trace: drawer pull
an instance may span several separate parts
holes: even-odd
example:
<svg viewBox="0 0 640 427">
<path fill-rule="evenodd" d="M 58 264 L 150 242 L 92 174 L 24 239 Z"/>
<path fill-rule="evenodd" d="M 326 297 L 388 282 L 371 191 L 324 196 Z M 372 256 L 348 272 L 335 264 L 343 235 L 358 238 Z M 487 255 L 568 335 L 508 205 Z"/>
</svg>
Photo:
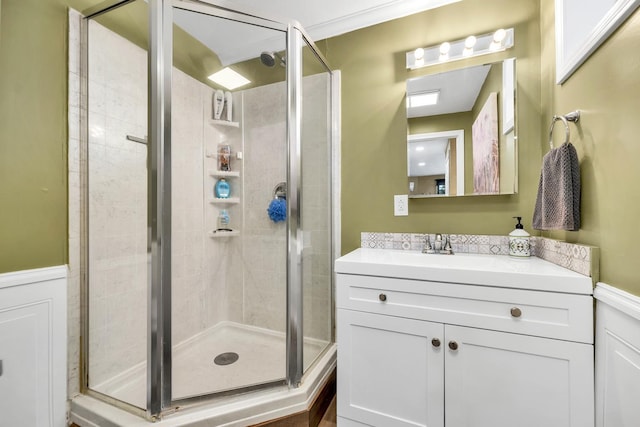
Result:
<svg viewBox="0 0 640 427">
<path fill-rule="evenodd" d="M 380 294 L 379 295 L 379 299 L 380 301 L 384 302 L 388 299 L 387 298 L 386 294 L 382 293 Z"/>
<path fill-rule="evenodd" d="M 433 346 L 437 348 L 438 347 L 440 347 L 441 343 L 441 341 L 437 338 L 433 338 L 431 342 Z"/>
<path fill-rule="evenodd" d="M 517 307 L 514 307 L 510 309 L 510 314 L 511 312 L 512 317 L 519 318 L 522 314 L 522 313 L 521 309 Z"/>
<path fill-rule="evenodd" d="M 450 349 L 455 351 L 456 350 L 458 349 L 458 343 L 454 341 L 450 341 L 448 345 Z"/>
</svg>

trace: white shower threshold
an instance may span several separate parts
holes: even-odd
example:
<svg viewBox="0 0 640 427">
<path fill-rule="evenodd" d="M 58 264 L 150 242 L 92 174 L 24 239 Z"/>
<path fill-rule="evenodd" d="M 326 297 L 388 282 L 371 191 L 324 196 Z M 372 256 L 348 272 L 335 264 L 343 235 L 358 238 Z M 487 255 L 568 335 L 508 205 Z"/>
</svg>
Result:
<svg viewBox="0 0 640 427">
<path fill-rule="evenodd" d="M 284 385 L 240 394 L 216 398 L 212 400 L 182 408 L 154 423 L 88 395 L 79 395 L 71 401 L 70 420 L 83 427 L 140 426 L 227 426 L 245 426 L 296 413 L 307 409 L 336 365 L 336 345 L 332 344 L 324 353 L 321 353 L 327 342 L 305 338 L 305 366 L 313 364 L 304 377 L 301 387 L 290 389 Z M 223 322 L 175 346 L 173 354 L 175 396 L 181 398 L 280 379 L 284 377 L 284 334 L 255 327 L 227 322 Z M 144 363 L 97 386 L 95 390 L 143 408 L 146 396 L 145 371 L 146 367 Z M 235 364 L 220 367 L 212 364 L 214 355 L 226 351 L 237 351 L 240 357 Z"/>
</svg>

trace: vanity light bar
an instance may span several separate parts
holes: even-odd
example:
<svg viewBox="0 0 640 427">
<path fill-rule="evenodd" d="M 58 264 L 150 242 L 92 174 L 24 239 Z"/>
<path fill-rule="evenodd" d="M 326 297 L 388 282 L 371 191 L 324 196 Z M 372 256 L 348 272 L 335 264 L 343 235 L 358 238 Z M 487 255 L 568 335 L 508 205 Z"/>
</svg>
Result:
<svg viewBox="0 0 640 427">
<path fill-rule="evenodd" d="M 512 27 L 508 29 L 499 29 L 494 32 L 476 36 L 471 35 L 466 38 L 450 42 L 445 42 L 441 44 L 424 48 L 418 48 L 406 53 L 406 68 L 413 70 L 429 66 L 482 55 L 502 51 L 513 47 L 514 43 L 514 31 Z"/>
</svg>

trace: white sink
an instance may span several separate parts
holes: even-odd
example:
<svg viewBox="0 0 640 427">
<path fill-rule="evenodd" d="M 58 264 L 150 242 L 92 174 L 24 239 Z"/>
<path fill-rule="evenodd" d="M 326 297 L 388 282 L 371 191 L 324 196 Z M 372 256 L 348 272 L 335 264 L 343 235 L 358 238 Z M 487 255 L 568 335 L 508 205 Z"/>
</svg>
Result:
<svg viewBox="0 0 640 427">
<path fill-rule="evenodd" d="M 409 251 L 360 248 L 336 260 L 335 269 L 337 273 L 369 275 L 446 282 L 456 282 L 492 286 L 582 294 L 592 294 L 593 286 L 591 278 L 577 273 L 536 257 L 522 259 L 501 255 L 461 254 L 449 255 L 429 254 L 413 251 Z"/>
</svg>

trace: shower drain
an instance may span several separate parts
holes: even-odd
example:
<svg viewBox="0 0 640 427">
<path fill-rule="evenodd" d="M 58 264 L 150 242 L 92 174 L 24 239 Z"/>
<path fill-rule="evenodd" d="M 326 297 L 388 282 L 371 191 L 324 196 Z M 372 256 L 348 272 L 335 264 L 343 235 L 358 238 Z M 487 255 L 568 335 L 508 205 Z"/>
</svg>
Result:
<svg viewBox="0 0 640 427">
<path fill-rule="evenodd" d="M 214 362 L 217 365 L 222 365 L 220 366 L 229 365 L 235 362 L 239 359 L 239 355 L 237 353 L 233 352 L 224 352 L 226 353 L 222 353 L 215 357 Z"/>
</svg>

